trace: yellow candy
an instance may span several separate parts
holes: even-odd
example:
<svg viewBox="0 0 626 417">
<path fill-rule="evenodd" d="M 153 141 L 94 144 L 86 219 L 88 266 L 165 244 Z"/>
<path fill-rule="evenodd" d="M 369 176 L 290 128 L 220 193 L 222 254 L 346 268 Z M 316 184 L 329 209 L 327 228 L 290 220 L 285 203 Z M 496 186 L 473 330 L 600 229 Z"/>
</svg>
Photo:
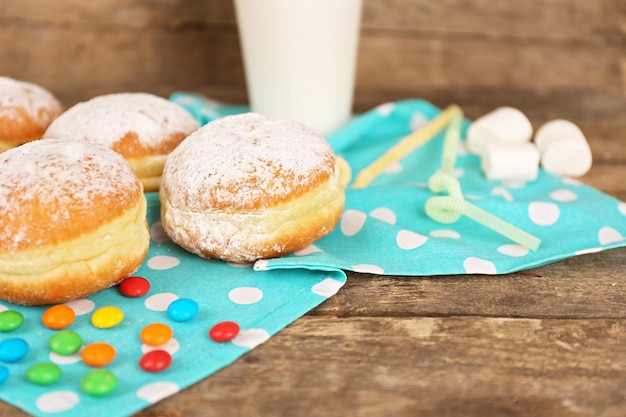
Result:
<svg viewBox="0 0 626 417">
<path fill-rule="evenodd" d="M 119 324 L 124 318 L 124 314 L 122 310 L 116 307 L 112 306 L 106 306 L 99 309 L 95 311 L 91 317 L 91 321 L 94 326 L 98 328 L 105 329 L 111 328 Z"/>
</svg>

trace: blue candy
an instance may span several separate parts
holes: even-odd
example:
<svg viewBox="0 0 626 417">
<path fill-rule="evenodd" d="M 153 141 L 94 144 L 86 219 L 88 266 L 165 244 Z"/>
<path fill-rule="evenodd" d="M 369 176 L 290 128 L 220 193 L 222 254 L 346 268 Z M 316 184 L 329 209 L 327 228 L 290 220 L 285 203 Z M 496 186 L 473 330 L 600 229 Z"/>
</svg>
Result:
<svg viewBox="0 0 626 417">
<path fill-rule="evenodd" d="M 10 363 L 18 361 L 24 357 L 28 353 L 29 347 L 28 343 L 24 340 L 20 338 L 11 338 L 0 342 L 0 362 L 5 362 Z"/>
<path fill-rule="evenodd" d="M 168 308 L 167 311 L 168 316 L 173 320 L 177 322 L 184 322 L 189 320 L 193 318 L 197 314 L 199 309 L 198 305 L 194 300 L 187 298 L 179 298 L 171 303 Z"/>
</svg>

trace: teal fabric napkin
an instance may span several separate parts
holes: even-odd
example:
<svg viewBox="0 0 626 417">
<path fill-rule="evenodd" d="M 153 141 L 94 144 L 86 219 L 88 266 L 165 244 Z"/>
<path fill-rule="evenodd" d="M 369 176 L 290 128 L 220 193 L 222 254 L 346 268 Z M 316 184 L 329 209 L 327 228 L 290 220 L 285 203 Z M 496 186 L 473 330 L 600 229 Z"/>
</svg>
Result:
<svg viewBox="0 0 626 417">
<path fill-rule="evenodd" d="M 183 389 L 225 367 L 340 290 L 346 279 L 345 271 L 414 276 L 453 274 L 502 274 L 543 265 L 564 258 L 626 245 L 626 204 L 581 183 L 541 172 L 537 181 L 530 183 L 487 182 L 480 171 L 479 159 L 460 148 L 455 172 L 469 201 L 543 240 L 536 253 L 516 244 L 465 217 L 448 226 L 429 220 L 424 211 L 425 202 L 433 195 L 425 183 L 439 169 L 443 138 L 442 134 L 389 168 L 366 189 L 346 189 L 346 209 L 335 231 L 302 251 L 276 259 L 258 261 L 253 265 L 233 265 L 221 261 L 201 259 L 182 250 L 166 238 L 160 226 L 157 194 L 148 194 L 148 217 L 152 240 L 147 259 L 136 274 L 151 281 L 151 292 L 140 298 L 125 298 L 115 287 L 70 304 L 77 314 L 76 322 L 68 328 L 80 334 L 85 344 L 102 341 L 112 344 L 118 353 L 114 361 L 106 367 L 118 377 L 118 388 L 104 397 L 94 397 L 80 391 L 80 381 L 90 370 L 76 354 L 65 358 L 51 353 L 47 343 L 55 332 L 40 324 L 45 307 L 26 307 L 0 302 L 0 310 L 17 310 L 25 316 L 24 324 L 17 330 L 0 334 L 0 352 L 7 339 L 20 338 L 29 344 L 28 354 L 16 362 L 0 362 L 0 398 L 36 416 L 127 416 Z M 348 161 L 356 174 L 406 135 L 435 117 L 441 110 L 421 99 L 384 104 L 359 116 L 328 138 L 335 151 Z M 170 325 L 175 337 L 162 348 L 173 354 L 172 366 L 158 373 L 148 373 L 138 366 L 139 359 L 148 349 L 138 337 L 143 327 L 156 321 Z M 203 124 L 221 116 L 249 111 L 247 107 L 225 105 L 196 94 L 176 93 L 170 99 L 186 108 Z M 31 366 L 43 362 L 56 363 L 62 370 L 61 378 L 53 384 L 39 387 L 24 377 Z M 176 298 L 191 298 L 199 304 L 198 316 L 184 323 L 172 321 L 164 310 Z M 122 323 L 111 329 L 96 329 L 90 322 L 91 315 L 102 306 L 117 306 L 125 313 Z M 236 321 L 243 331 L 233 340 L 225 343 L 214 342 L 207 335 L 214 324 L 224 321 Z M 1 383 L 3 373 L 9 376 Z"/>
<path fill-rule="evenodd" d="M 626 245 L 626 204 L 578 181 L 549 174 L 541 169 L 537 180 L 529 183 L 487 181 L 481 171 L 479 158 L 467 152 L 463 142 L 459 145 L 455 174 L 461 185 L 466 199 L 475 205 L 543 240 L 538 251 L 530 251 L 468 218 L 462 217 L 458 222 L 448 225 L 437 223 L 427 216 L 424 208 L 427 200 L 435 195 L 427 186 L 428 179 L 441 168 L 444 136 L 443 132 L 388 169 L 365 189 L 347 189 L 345 211 L 338 227 L 332 234 L 320 240 L 306 250 L 277 259 L 258 261 L 255 270 L 287 268 L 322 270 L 346 270 L 378 274 L 421 276 L 460 274 L 502 274 L 532 268 L 569 257 Z M 355 118 L 345 127 L 327 138 L 337 154 L 349 161 L 354 176 L 403 138 L 439 114 L 440 109 L 423 100 L 407 100 L 382 105 Z M 223 114 L 250 111 L 245 107 L 229 107 L 194 94 L 176 93 L 170 98 L 189 110 L 204 124 Z M 463 137 L 470 122 L 466 120 L 462 133 Z"/>
<path fill-rule="evenodd" d="M 116 349 L 116 358 L 106 368 L 118 378 L 118 386 L 110 394 L 96 397 L 83 393 L 80 388 L 80 382 L 92 368 L 81 362 L 80 355 L 62 356 L 52 353 L 48 345 L 50 339 L 57 331 L 46 328 L 40 320 L 47 307 L 24 307 L 0 301 L 0 311 L 15 310 L 24 316 L 24 324 L 14 331 L 0 334 L 0 357 L 6 340 L 18 338 L 28 342 L 29 352 L 20 360 L 8 363 L 0 361 L 0 373 L 8 371 L 9 376 L 0 386 L 0 399 L 37 416 L 115 417 L 129 415 L 183 389 L 228 365 L 337 292 L 345 282 L 345 274 L 340 271 L 289 270 L 261 272 L 254 271 L 251 265 L 237 265 L 215 260 L 206 260 L 190 254 L 168 241 L 160 225 L 160 204 L 156 193 L 147 194 L 151 243 L 147 258 L 135 275 L 149 279 L 151 286 L 150 291 L 139 299 L 122 296 L 117 286 L 69 304 L 77 315 L 76 321 L 68 328 L 81 336 L 85 345 L 95 342 L 107 342 Z M 153 349 L 142 343 L 139 332 L 150 323 L 165 323 L 173 329 L 173 339 L 160 348 L 169 352 L 173 359 L 170 367 L 158 373 L 145 372 L 138 365 L 143 353 Z M 26 379 L 28 368 L 39 363 L 54 363 L 62 369 L 60 380 L 45 386 L 35 385 Z M 170 303 L 178 298 L 190 298 L 199 304 L 197 316 L 186 322 L 177 322 L 169 318 L 166 310 Z M 91 317 L 96 310 L 106 306 L 116 306 L 124 312 L 124 320 L 111 329 L 98 329 L 91 324 Z M 217 343 L 208 336 L 214 324 L 231 320 L 238 324 L 241 330 L 238 336 L 230 342 Z"/>
</svg>

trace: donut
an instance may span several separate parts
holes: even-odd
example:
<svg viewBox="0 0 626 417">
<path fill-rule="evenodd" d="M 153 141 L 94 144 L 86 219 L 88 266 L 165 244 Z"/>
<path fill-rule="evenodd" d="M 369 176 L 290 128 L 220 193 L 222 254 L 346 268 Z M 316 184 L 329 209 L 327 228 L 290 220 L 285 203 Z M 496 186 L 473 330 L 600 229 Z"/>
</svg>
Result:
<svg viewBox="0 0 626 417">
<path fill-rule="evenodd" d="M 35 84 L 6 77 L 0 77 L 0 152 L 33 140 L 39 139 L 53 120 L 60 115 L 63 110 L 61 104 L 51 92 Z"/>
<path fill-rule="evenodd" d="M 85 141 L 103 144 L 121 154 L 130 164 L 142 183 L 146 192 L 158 191 L 162 171 L 167 155 L 188 135 L 199 128 L 199 124 L 191 114 L 180 106 L 163 98 L 147 93 L 119 93 L 99 96 L 77 104 L 65 111 L 48 128 L 42 137 Z"/>
<path fill-rule="evenodd" d="M 81 298 L 116 284 L 139 268 L 147 253 L 149 242 L 149 235 L 146 218 L 146 199 L 140 182 L 128 163 L 121 155 L 102 145 L 77 141 L 42 139 L 33 141 L 0 154 L 0 298 L 17 304 L 36 305 L 60 303 Z"/>
<path fill-rule="evenodd" d="M 335 155 L 327 141 L 321 136 L 302 124 L 282 119 L 270 118 L 253 112 L 220 118 L 208 123 L 184 140 L 170 155 L 165 164 L 159 196 L 161 203 L 161 220 L 164 231 L 175 243 L 190 252 L 205 258 L 215 258 L 237 263 L 250 262 L 263 258 L 278 257 L 304 248 L 332 231 L 338 222 L 344 206 L 345 196 Z"/>
</svg>

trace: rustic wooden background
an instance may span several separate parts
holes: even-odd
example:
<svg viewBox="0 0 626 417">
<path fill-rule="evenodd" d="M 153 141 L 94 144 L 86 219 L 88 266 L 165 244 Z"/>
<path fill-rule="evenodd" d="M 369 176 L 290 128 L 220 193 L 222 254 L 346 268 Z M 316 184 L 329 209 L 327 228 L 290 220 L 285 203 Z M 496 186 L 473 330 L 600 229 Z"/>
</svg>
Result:
<svg viewBox="0 0 626 417">
<path fill-rule="evenodd" d="M 503 104 L 520 107 L 534 119 L 563 117 L 591 123 L 626 124 L 626 1 L 622 0 L 364 0 L 356 89 L 355 111 L 365 110 L 383 102 L 410 97 L 426 98 L 441 106 L 454 102 L 460 103 L 471 117 Z M 234 11 L 231 0 L 53 0 L 0 0 L 0 73 L 42 84 L 55 92 L 67 106 L 99 94 L 123 91 L 146 91 L 165 96 L 176 90 L 198 91 L 218 100 L 241 103 L 247 99 Z"/>
<path fill-rule="evenodd" d="M 347 284 L 337 295 L 234 364 L 202 382 L 140 413 L 144 416 L 298 415 L 359 416 L 401 415 L 442 416 L 528 416 L 623 417 L 626 413 L 626 292 L 624 288 L 625 248 L 572 258 L 543 267 L 504 276 L 384 277 L 350 274 Z M 626 0 L 365 0 L 357 77 L 355 111 L 362 111 L 387 101 L 419 97 L 443 106 L 456 101 L 472 118 L 501 105 L 513 105 L 527 113 L 535 125 L 554 117 L 570 118 L 582 127 L 592 147 L 595 165 L 583 181 L 626 202 Z M 0 0 L 0 74 L 40 83 L 55 92 L 67 106 L 100 94 L 125 91 L 146 91 L 165 96 L 176 90 L 198 91 L 220 101 L 245 103 L 246 91 L 233 9 L 231 0 Z M 24 415 L 0 403 L 0 416 Z"/>
</svg>

